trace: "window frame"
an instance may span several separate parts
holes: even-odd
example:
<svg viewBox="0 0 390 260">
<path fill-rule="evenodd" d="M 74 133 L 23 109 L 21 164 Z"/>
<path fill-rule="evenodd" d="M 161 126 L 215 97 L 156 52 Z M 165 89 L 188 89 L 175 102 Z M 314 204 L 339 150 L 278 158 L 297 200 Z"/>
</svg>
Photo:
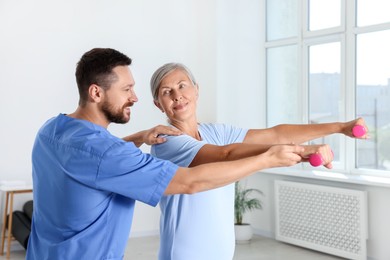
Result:
<svg viewBox="0 0 390 260">
<path fill-rule="evenodd" d="M 356 118 L 356 74 L 357 36 L 361 34 L 386 30 L 390 30 L 390 22 L 362 27 L 357 27 L 357 19 L 356 15 L 357 7 L 357 0 L 348 1 L 341 0 L 340 13 L 340 26 L 314 31 L 309 31 L 308 20 L 309 22 L 309 4 L 310 0 L 298 0 L 299 9 L 297 15 L 298 31 L 296 37 L 267 41 L 267 1 L 263 1 L 264 33 L 263 53 L 265 58 L 262 62 L 263 73 L 267 76 L 267 51 L 269 48 L 280 47 L 291 45 L 297 45 L 298 53 L 298 70 L 300 75 L 297 82 L 298 86 L 303 86 L 299 89 L 301 98 L 303 104 L 298 109 L 302 116 L 302 123 L 308 122 L 309 114 L 309 98 L 308 94 L 309 86 L 309 56 L 310 46 L 335 42 L 340 42 L 340 99 L 342 103 L 340 113 L 340 120 L 344 121 Z M 349 175 L 361 176 L 365 175 L 390 178 L 390 170 L 356 168 L 356 140 L 351 138 L 340 138 L 340 161 L 334 163 L 334 170 Z M 265 115 L 267 127 L 269 127 L 268 122 L 268 118 L 272 113 L 267 111 L 267 104 L 266 106 Z M 266 77 L 263 82 L 265 87 L 265 91 L 268 92 Z M 300 167 L 304 170 L 309 170 L 310 166 L 305 166 Z M 297 169 L 296 166 L 291 169 Z"/>
</svg>

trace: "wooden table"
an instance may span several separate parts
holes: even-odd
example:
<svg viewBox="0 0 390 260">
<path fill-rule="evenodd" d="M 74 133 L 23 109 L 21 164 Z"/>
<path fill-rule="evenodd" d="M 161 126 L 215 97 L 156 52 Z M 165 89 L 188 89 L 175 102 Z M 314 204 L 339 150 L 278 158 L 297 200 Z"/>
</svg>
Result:
<svg viewBox="0 0 390 260">
<path fill-rule="evenodd" d="M 10 187 L 2 186 L 0 187 L 0 191 L 1 191 L 5 192 L 6 196 L 4 214 L 3 218 L 2 233 L 1 248 L 0 255 L 4 255 L 4 250 L 5 238 L 7 238 L 7 250 L 6 257 L 9 258 L 10 254 L 10 249 L 12 236 L 11 231 L 12 226 L 12 222 L 13 204 L 14 194 L 29 193 L 33 191 L 31 185 L 27 186 L 20 186 Z M 9 214 L 8 224 L 8 228 L 6 228 L 6 222 L 7 216 Z M 8 232 L 6 237 L 6 229 L 7 229 Z"/>
</svg>

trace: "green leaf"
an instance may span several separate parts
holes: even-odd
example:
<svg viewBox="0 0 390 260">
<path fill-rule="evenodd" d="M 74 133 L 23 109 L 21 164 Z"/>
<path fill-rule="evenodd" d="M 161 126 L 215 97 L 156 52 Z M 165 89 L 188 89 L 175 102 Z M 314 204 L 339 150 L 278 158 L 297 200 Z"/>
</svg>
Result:
<svg viewBox="0 0 390 260">
<path fill-rule="evenodd" d="M 239 224 L 238 225 L 242 224 L 243 215 L 247 212 L 250 211 L 257 209 L 262 209 L 262 202 L 257 198 L 250 197 L 251 194 L 256 193 L 260 195 L 264 194 L 260 191 L 261 190 L 251 188 L 251 189 L 243 189 L 239 182 L 235 182 L 235 202 L 234 206 L 235 212 L 234 211 L 235 217 L 235 224 Z"/>
</svg>

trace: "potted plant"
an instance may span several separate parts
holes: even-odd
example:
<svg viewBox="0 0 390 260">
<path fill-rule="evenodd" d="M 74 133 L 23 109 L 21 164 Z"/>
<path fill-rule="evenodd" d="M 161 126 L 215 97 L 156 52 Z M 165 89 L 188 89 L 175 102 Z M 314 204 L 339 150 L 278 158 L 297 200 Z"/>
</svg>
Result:
<svg viewBox="0 0 390 260">
<path fill-rule="evenodd" d="M 253 234 L 251 225 L 248 223 L 243 223 L 243 216 L 245 212 L 251 211 L 255 209 L 262 209 L 262 202 L 257 198 L 249 197 L 253 193 L 264 194 L 260 190 L 251 188 L 252 189 L 244 189 L 239 182 L 235 182 L 235 202 L 234 206 L 235 224 L 235 235 L 236 243 L 249 243 L 251 239 Z"/>
</svg>

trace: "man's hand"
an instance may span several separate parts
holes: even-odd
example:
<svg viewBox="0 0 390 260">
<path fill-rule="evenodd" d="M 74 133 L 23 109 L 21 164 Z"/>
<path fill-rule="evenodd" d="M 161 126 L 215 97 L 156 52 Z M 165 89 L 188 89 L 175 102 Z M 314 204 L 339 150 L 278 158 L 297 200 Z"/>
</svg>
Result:
<svg viewBox="0 0 390 260">
<path fill-rule="evenodd" d="M 171 135 L 175 136 L 180 135 L 183 133 L 181 131 L 175 128 L 168 126 L 159 125 L 157 126 L 152 128 L 148 130 L 145 130 L 143 136 L 144 134 L 143 142 L 146 144 L 150 145 L 162 143 L 166 141 L 166 138 L 165 138 L 160 135 Z"/>
<path fill-rule="evenodd" d="M 162 143 L 166 141 L 166 138 L 160 136 L 163 135 L 171 135 L 175 136 L 180 135 L 183 133 L 181 131 L 175 128 L 168 126 L 158 125 L 150 129 L 141 131 L 131 135 L 125 137 L 122 139 L 128 142 L 134 142 L 134 144 L 138 147 L 145 143 L 145 144 L 150 145 Z"/>
<path fill-rule="evenodd" d="M 303 146 L 291 144 L 286 144 L 288 145 L 274 145 L 269 148 L 263 155 L 268 157 L 265 161 L 269 163 L 266 168 L 281 167 L 285 167 L 292 166 L 302 161 L 302 157 L 301 155 L 304 151 L 304 150 Z"/>
</svg>

